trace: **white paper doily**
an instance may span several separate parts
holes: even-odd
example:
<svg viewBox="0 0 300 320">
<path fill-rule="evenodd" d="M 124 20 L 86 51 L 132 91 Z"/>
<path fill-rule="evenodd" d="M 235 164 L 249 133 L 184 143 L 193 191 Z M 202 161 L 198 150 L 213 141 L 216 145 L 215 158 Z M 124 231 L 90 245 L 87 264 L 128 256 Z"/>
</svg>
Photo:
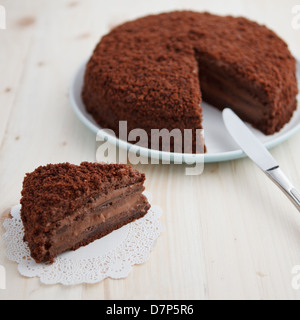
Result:
<svg viewBox="0 0 300 320">
<path fill-rule="evenodd" d="M 23 276 L 30 277 L 39 277 L 42 283 L 49 284 L 53 284 L 60 283 L 66 285 L 73 285 L 83 283 L 96 283 L 108 277 L 118 279 L 127 277 L 131 270 L 133 265 L 137 264 L 141 264 L 147 261 L 159 235 L 163 232 L 163 227 L 159 220 L 162 213 L 161 209 L 156 206 L 152 206 L 148 213 L 142 218 L 137 220 L 86 246 L 82 247 L 75 251 L 68 251 L 58 256 L 53 264 L 49 265 L 43 264 L 37 264 L 30 256 L 29 248 L 23 240 L 24 231 L 22 222 L 20 216 L 20 205 L 13 207 L 11 211 L 12 218 L 4 221 L 5 234 L 3 235 L 3 239 L 7 247 L 6 254 L 8 259 L 18 263 L 18 270 Z M 145 191 L 145 195 L 151 203 L 151 194 Z"/>
</svg>

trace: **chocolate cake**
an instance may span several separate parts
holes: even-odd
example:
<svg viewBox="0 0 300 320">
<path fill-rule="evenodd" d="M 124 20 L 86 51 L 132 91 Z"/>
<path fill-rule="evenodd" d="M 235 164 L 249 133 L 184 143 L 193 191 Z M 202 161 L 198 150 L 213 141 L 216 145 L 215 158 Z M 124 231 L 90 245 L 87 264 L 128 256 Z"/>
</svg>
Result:
<svg viewBox="0 0 300 320">
<path fill-rule="evenodd" d="M 128 121 L 128 131 L 137 128 L 146 130 L 151 141 L 151 129 L 191 129 L 196 130 L 202 128 L 202 99 L 220 109 L 230 106 L 242 119 L 268 135 L 273 134 L 278 131 L 290 120 L 297 105 L 297 97 L 296 63 L 285 42 L 266 27 L 241 17 L 223 16 L 185 11 L 148 16 L 119 26 L 101 39 L 86 67 L 82 97 L 87 110 L 101 127 L 112 129 L 118 134 L 120 120 Z"/>
<path fill-rule="evenodd" d="M 32 258 L 38 263 L 53 262 L 57 255 L 68 250 L 74 250 L 104 236 L 128 223 L 144 216 L 151 207 L 143 193 L 144 187 L 145 175 L 125 165 L 89 163 L 85 162 L 78 166 L 67 163 L 51 165 L 40 167 L 32 173 L 26 175 L 23 183 L 21 216 L 25 232 L 24 240 L 28 243 Z"/>
</svg>

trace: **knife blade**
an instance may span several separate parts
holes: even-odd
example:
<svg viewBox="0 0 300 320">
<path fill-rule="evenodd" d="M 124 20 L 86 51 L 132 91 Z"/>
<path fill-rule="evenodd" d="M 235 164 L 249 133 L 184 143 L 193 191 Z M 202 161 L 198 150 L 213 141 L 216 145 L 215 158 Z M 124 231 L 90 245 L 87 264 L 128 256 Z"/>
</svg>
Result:
<svg viewBox="0 0 300 320">
<path fill-rule="evenodd" d="M 227 108 L 223 110 L 223 120 L 226 128 L 232 137 L 250 159 L 284 192 L 300 212 L 300 194 L 293 185 L 290 181 L 285 175 L 280 168 L 278 164 L 270 153 L 261 142 L 251 131 L 239 117 L 231 110 L 231 109 Z"/>
<path fill-rule="evenodd" d="M 226 128 L 233 138 L 242 149 L 248 156 L 251 159 L 264 171 L 266 171 L 273 168 L 278 167 L 278 163 L 277 163 L 269 152 L 259 140 L 250 130 L 238 116 L 230 109 L 224 109 L 223 114 L 223 118 Z"/>
</svg>

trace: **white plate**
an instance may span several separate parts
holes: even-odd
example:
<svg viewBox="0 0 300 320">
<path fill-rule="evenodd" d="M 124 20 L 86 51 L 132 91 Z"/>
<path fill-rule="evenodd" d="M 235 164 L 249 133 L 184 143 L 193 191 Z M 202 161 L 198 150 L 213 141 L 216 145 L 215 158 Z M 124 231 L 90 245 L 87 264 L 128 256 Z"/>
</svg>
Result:
<svg viewBox="0 0 300 320">
<path fill-rule="evenodd" d="M 119 139 L 111 135 L 105 134 L 107 140 L 122 149 L 128 150 L 145 157 L 151 157 L 151 159 L 156 159 L 174 162 L 175 161 L 182 161 L 188 163 L 193 163 L 212 162 L 218 162 L 231 160 L 245 157 L 244 153 L 232 139 L 226 129 L 222 119 L 222 113 L 215 108 L 205 103 L 202 103 L 203 109 L 203 125 L 205 133 L 205 142 L 208 152 L 204 155 L 180 154 L 163 152 L 140 147 Z M 81 97 L 86 60 L 77 71 L 72 81 L 69 91 L 69 97 L 74 111 L 81 121 L 91 130 L 96 134 L 102 129 L 94 120 L 91 115 L 87 113 Z M 300 112 L 299 107 L 295 112 L 292 119 L 281 131 L 271 136 L 267 136 L 247 124 L 251 130 L 267 148 L 271 148 L 281 143 L 296 133 L 300 128 Z M 297 68 L 297 76 L 300 92 L 300 63 L 298 59 Z M 300 97 L 298 96 L 298 102 Z"/>
</svg>

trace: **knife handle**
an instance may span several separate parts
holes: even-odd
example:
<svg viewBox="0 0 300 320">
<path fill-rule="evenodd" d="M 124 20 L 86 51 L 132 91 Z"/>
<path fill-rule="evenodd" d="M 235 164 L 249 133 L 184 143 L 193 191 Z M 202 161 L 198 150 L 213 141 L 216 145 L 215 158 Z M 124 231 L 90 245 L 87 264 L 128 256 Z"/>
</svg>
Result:
<svg viewBox="0 0 300 320">
<path fill-rule="evenodd" d="M 264 172 L 268 175 L 268 176 L 287 196 L 292 202 L 298 210 L 300 213 L 300 194 L 289 180 L 282 171 L 279 166 Z"/>
<path fill-rule="evenodd" d="M 300 206 L 300 195 L 298 191 L 294 188 L 291 190 L 292 195 L 295 199 L 296 203 L 297 201 L 298 206 Z"/>
</svg>

